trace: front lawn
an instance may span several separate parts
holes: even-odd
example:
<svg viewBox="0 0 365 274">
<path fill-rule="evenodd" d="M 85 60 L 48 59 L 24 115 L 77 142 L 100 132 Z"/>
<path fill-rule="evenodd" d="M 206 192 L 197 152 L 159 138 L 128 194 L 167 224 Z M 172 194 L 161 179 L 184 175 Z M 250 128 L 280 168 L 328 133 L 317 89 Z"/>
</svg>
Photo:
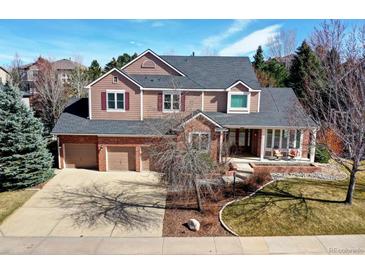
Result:
<svg viewBox="0 0 365 274">
<path fill-rule="evenodd" d="M 0 192 L 0 224 L 2 223 L 5 218 L 11 214 L 18 208 L 24 204 L 37 190 L 17 190 L 19 191 L 14 191 Z"/>
<path fill-rule="evenodd" d="M 236 202 L 226 207 L 223 213 L 223 221 L 241 236 L 274 236 L 297 235 L 342 234 L 354 234 L 365 233 L 365 172 L 358 175 L 358 179 L 353 202 L 351 206 L 346 205 L 341 202 L 345 199 L 348 183 L 348 181 L 319 181 L 304 179 L 286 179 L 279 181 L 267 186 L 252 197 L 241 201 Z"/>
</svg>

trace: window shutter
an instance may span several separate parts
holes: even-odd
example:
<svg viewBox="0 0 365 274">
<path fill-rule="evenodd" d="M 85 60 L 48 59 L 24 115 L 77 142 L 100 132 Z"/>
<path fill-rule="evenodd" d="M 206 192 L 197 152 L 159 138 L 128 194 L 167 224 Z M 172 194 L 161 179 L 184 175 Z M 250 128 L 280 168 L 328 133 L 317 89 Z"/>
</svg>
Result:
<svg viewBox="0 0 365 274">
<path fill-rule="evenodd" d="M 102 110 L 106 110 L 106 92 L 101 92 L 101 108 Z"/>
<path fill-rule="evenodd" d="M 183 111 L 184 113 L 185 109 L 185 93 L 181 93 L 181 108 L 180 106 L 181 111 Z"/>
<path fill-rule="evenodd" d="M 129 92 L 125 92 L 125 110 L 129 110 Z"/>
<path fill-rule="evenodd" d="M 160 93 L 158 94 L 157 107 L 158 111 L 162 111 L 162 97 L 163 99 L 162 93 Z"/>
</svg>

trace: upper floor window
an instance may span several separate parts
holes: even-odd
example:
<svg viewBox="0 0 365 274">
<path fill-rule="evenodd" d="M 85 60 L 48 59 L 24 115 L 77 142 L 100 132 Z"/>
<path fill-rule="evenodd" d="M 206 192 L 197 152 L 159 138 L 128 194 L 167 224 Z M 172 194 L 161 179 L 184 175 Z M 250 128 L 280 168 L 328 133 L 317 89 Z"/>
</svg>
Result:
<svg viewBox="0 0 365 274">
<path fill-rule="evenodd" d="M 124 111 L 125 109 L 125 92 L 123 91 L 107 91 L 107 111 Z"/>
<path fill-rule="evenodd" d="M 229 92 L 228 95 L 228 112 L 249 112 L 250 97 L 250 93 L 248 92 L 234 91 L 236 92 Z"/>
<path fill-rule="evenodd" d="M 179 92 L 164 92 L 163 97 L 163 111 L 168 112 L 175 112 L 180 110 L 181 97 Z"/>
<path fill-rule="evenodd" d="M 117 83 L 118 82 L 118 78 L 119 77 L 115 76 L 113 78 L 113 83 Z"/>
<path fill-rule="evenodd" d="M 189 136 L 189 141 L 194 149 L 198 150 L 207 151 L 209 150 L 210 142 L 210 133 L 208 132 L 191 132 Z"/>
</svg>

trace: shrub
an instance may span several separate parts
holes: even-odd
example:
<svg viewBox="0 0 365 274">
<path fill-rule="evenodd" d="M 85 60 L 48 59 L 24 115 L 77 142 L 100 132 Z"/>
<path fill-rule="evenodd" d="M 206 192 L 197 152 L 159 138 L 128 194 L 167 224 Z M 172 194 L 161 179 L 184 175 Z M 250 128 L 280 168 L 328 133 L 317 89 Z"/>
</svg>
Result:
<svg viewBox="0 0 365 274">
<path fill-rule="evenodd" d="M 321 163 L 328 163 L 331 157 L 328 148 L 324 145 L 318 145 L 316 149 L 315 156 L 315 161 Z"/>
</svg>

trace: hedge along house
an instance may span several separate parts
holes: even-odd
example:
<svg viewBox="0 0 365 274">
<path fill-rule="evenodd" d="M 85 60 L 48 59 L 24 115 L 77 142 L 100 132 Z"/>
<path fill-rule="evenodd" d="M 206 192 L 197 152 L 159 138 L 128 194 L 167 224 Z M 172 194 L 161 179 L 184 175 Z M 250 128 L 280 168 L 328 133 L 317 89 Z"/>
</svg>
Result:
<svg viewBox="0 0 365 274">
<path fill-rule="evenodd" d="M 71 101 L 62 114 L 53 130 L 53 134 L 57 136 L 58 142 L 60 168 L 74 167 L 79 168 L 94 168 L 101 171 L 118 170 L 131 170 L 140 171 L 152 169 L 148 148 L 155 138 L 172 135 L 164 122 L 169 115 L 178 114 L 184 117 L 184 128 L 194 146 L 209 153 L 214 160 L 221 161 L 224 155 L 224 147 L 228 146 L 231 153 L 235 158 L 250 157 L 263 161 L 269 159 L 278 151 L 285 156 L 292 150 L 296 151 L 294 159 L 314 162 L 314 146 L 310 147 L 315 141 L 314 123 L 306 117 L 292 89 L 288 88 L 261 88 L 248 57 L 182 56 L 158 55 L 151 50 L 147 50 L 120 69 L 112 69 L 88 85 L 88 97 Z"/>
</svg>

